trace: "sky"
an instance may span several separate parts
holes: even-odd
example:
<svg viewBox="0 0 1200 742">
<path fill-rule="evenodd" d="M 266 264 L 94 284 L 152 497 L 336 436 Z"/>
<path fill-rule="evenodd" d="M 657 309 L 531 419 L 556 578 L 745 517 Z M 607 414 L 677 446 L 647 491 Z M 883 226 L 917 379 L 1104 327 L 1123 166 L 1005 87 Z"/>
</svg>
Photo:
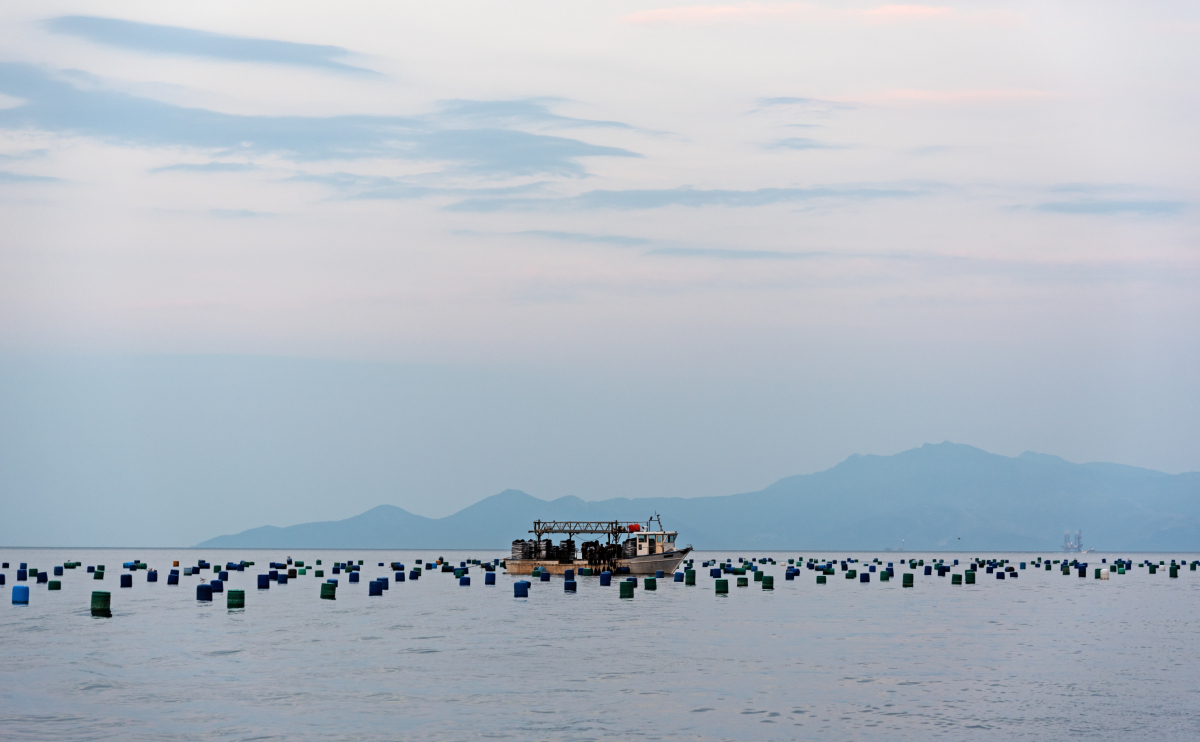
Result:
<svg viewBox="0 0 1200 742">
<path fill-rule="evenodd" d="M 350 516 L 384 502 L 439 517 L 511 486 L 539 497 L 700 496 L 757 490 L 784 476 L 822 470 L 855 453 L 888 454 L 947 439 L 1012 456 L 1026 450 L 1175 472 L 1200 470 L 1200 139 L 1200 6 L 1188 2 L 726 3 L 288 3 L 14 2 L 0 5 L 0 499 L 0 543 L 175 546 L 253 527 Z"/>
</svg>

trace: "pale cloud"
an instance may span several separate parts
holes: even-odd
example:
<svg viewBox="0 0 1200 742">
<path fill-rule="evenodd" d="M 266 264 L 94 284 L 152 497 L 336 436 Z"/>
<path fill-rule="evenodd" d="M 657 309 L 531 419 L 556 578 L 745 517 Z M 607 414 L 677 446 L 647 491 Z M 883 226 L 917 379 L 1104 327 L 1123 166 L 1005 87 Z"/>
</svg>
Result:
<svg viewBox="0 0 1200 742">
<path fill-rule="evenodd" d="M 871 24 L 881 24 L 947 20 L 951 19 L 996 25 L 1013 25 L 1023 20 L 1020 15 L 1005 11 L 972 11 L 962 12 L 953 7 L 912 4 L 887 4 L 869 8 L 842 8 L 803 3 L 751 3 L 734 5 L 690 6 L 639 11 L 622 17 L 621 22 L 630 25 L 709 25 L 727 23 L 758 23 L 784 20 L 815 23 L 852 22 Z"/>
</svg>

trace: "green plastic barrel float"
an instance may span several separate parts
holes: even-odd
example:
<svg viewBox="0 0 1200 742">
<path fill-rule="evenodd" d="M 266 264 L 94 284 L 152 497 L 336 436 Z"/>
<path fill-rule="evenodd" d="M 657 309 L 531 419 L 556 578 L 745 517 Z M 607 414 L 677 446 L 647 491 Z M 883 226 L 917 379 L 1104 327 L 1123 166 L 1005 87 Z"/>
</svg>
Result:
<svg viewBox="0 0 1200 742">
<path fill-rule="evenodd" d="M 315 570 L 314 574 L 316 578 L 321 578 L 325 576 L 324 574 L 324 570 Z"/>
<path fill-rule="evenodd" d="M 816 584 L 827 584 L 827 574 L 820 574 L 816 576 Z"/>
<path fill-rule="evenodd" d="M 61 581 L 56 580 L 52 580 L 48 582 L 48 590 L 54 591 L 61 590 Z"/>
<path fill-rule="evenodd" d="M 952 574 L 951 577 L 952 577 L 951 584 L 954 585 L 962 585 L 962 574 Z"/>
<path fill-rule="evenodd" d="M 856 570 L 850 569 L 844 575 L 845 579 L 854 579 L 858 576 Z"/>
<path fill-rule="evenodd" d="M 760 571 L 756 571 L 754 574 L 754 581 L 759 582 L 763 581 L 764 573 Z"/>
<path fill-rule="evenodd" d="M 1171 565 L 1169 572 L 1169 578 L 1178 578 L 1178 567 L 1175 565 Z"/>
<path fill-rule="evenodd" d="M 245 607 L 245 590 L 229 590 L 227 593 L 227 608 L 232 609 L 240 609 Z"/>
<path fill-rule="evenodd" d="M 696 571 L 693 569 L 686 569 L 685 572 L 685 586 L 690 585 L 694 586 L 696 583 Z"/>
<path fill-rule="evenodd" d="M 110 603 L 111 599 L 111 593 L 103 591 L 93 591 L 91 595 L 91 614 L 94 616 L 107 617 L 111 617 Z"/>
<path fill-rule="evenodd" d="M 903 576 L 902 586 L 905 588 L 909 588 L 914 587 L 914 575 L 911 573 L 904 573 Z"/>
<path fill-rule="evenodd" d="M 749 578 L 745 577 L 737 577 L 737 581 L 736 586 L 739 587 L 748 587 Z"/>
<path fill-rule="evenodd" d="M 976 580 L 976 574 L 974 570 L 969 570 L 965 572 L 965 584 L 975 584 Z"/>
<path fill-rule="evenodd" d="M 728 579 L 722 579 L 724 578 L 714 580 L 715 590 L 716 594 L 727 594 L 729 591 Z"/>
<path fill-rule="evenodd" d="M 633 599 L 635 592 L 635 586 L 633 582 L 623 581 L 619 583 L 619 597 Z"/>
<path fill-rule="evenodd" d="M 321 599 L 336 600 L 336 591 L 337 585 L 327 582 L 325 583 L 321 583 L 320 595 Z"/>
<path fill-rule="evenodd" d="M 656 590 L 656 578 L 652 577 L 645 577 L 644 580 L 644 590 Z"/>
<path fill-rule="evenodd" d="M 762 584 L 762 589 L 767 590 L 773 590 L 774 586 L 773 576 L 769 575 L 764 575 L 761 580 Z"/>
</svg>

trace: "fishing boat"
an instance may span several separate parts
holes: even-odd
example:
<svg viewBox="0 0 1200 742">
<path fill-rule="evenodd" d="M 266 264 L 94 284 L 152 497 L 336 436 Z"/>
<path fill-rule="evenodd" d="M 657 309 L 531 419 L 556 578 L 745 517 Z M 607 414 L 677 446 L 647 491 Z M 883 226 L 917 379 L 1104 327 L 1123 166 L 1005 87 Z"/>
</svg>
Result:
<svg viewBox="0 0 1200 742">
<path fill-rule="evenodd" d="M 638 522 L 616 521 L 535 521 L 529 533 L 534 534 L 534 539 L 518 539 L 513 542 L 511 556 L 505 563 L 509 574 L 531 574 L 536 567 L 553 574 L 562 574 L 567 570 L 591 569 L 597 573 L 604 570 L 637 575 L 653 575 L 657 572 L 673 573 L 694 548 L 690 545 L 680 547 L 677 543 L 678 532 L 664 529 L 657 513 L 643 524 Z M 574 536 L 579 534 L 599 534 L 605 538 L 581 543 L 577 551 Z M 545 537 L 551 534 L 567 535 L 557 544 Z"/>
</svg>

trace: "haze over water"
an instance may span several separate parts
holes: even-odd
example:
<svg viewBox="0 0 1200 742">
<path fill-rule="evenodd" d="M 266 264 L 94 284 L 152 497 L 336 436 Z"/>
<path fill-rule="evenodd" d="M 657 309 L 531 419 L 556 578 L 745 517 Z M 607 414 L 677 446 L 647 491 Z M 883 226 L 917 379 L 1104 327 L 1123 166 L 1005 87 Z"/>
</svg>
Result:
<svg viewBox="0 0 1200 742">
<path fill-rule="evenodd" d="M 493 587 L 473 568 L 473 585 L 461 588 L 450 574 L 428 573 L 416 582 L 395 583 L 382 597 L 368 597 L 366 579 L 392 573 L 374 564 L 440 557 L 455 562 L 504 556 L 501 552 L 0 549 L 14 569 L 21 560 L 43 569 L 74 559 L 85 566 L 66 572 L 61 593 L 32 583 L 29 607 L 8 605 L 16 569 L 7 570 L 0 634 L 5 637 L 5 661 L 0 663 L 0 737 L 7 739 L 215 739 L 407 740 L 522 739 L 848 740 L 1011 739 L 1184 740 L 1200 736 L 1195 710 L 1200 634 L 1192 616 L 1200 596 L 1200 572 L 1181 570 L 1178 580 L 1140 568 L 1105 582 L 1054 571 L 1022 570 L 1018 581 L 980 573 L 978 585 L 952 586 L 950 577 L 924 576 L 922 570 L 903 570 L 897 553 L 696 552 L 696 560 L 773 556 L 782 565 L 763 568 L 776 576 L 774 591 L 755 584 L 716 596 L 707 569 L 698 569 L 694 588 L 664 580 L 653 593 L 639 587 L 633 600 L 618 599 L 616 587 L 600 588 L 596 578 L 580 578 L 577 594 L 564 594 L 561 578 L 534 583 L 529 599 L 514 599 L 511 581 L 502 571 Z M 916 571 L 916 588 L 903 589 L 899 580 L 865 585 L 838 574 L 819 586 L 804 569 L 793 582 L 783 578 L 787 558 L 856 556 L 897 562 L 897 572 Z M 336 602 L 318 599 L 318 582 L 310 575 L 261 592 L 253 577 L 287 556 L 305 561 L 363 559 L 364 583 L 349 584 L 342 573 Z M 256 560 L 245 573 L 231 572 L 229 587 L 247 590 L 245 611 L 226 609 L 223 594 L 211 604 L 194 601 L 196 577 L 183 577 L 179 586 L 167 586 L 170 564 Z M 120 563 L 138 558 L 160 569 L 160 583 L 136 571 L 133 589 L 119 589 Z M 94 588 L 112 592 L 112 619 L 91 618 L 88 595 Z M 1081 554 L 1090 564 L 1119 557 L 1194 560 L 1197 554 Z M 906 558 L 1008 557 L 1012 562 L 1031 561 L 1037 554 L 903 554 Z M 106 564 L 105 581 L 85 573 L 86 565 Z"/>
</svg>

